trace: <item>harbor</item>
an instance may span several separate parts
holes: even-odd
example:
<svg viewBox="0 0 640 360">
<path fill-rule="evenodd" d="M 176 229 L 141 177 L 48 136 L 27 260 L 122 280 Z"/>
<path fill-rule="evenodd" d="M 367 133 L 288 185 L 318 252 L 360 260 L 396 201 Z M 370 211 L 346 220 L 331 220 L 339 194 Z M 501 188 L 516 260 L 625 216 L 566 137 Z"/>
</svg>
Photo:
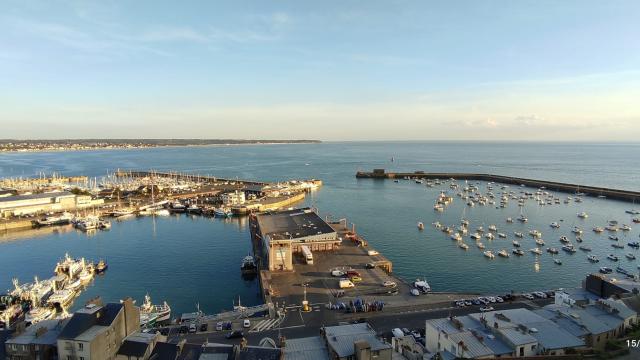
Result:
<svg viewBox="0 0 640 360">
<path fill-rule="evenodd" d="M 539 180 L 491 174 L 471 173 L 427 173 L 423 171 L 416 171 L 411 173 L 405 172 L 387 172 L 383 169 L 376 169 L 370 172 L 359 171 L 355 174 L 357 178 L 385 179 L 427 179 L 438 180 L 449 179 L 473 181 L 495 182 L 504 184 L 537 188 L 543 188 L 551 190 L 573 194 L 580 193 L 591 196 L 608 198 L 632 202 L 640 202 L 640 192 L 576 184 L 558 182 L 554 181 Z"/>
</svg>

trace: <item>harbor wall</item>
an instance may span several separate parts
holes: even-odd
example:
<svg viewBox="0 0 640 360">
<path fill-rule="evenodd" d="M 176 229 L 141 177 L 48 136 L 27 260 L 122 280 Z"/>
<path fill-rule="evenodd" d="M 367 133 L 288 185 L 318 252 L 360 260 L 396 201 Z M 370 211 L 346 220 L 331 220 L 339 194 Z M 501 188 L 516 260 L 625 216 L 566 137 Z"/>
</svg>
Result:
<svg viewBox="0 0 640 360">
<path fill-rule="evenodd" d="M 487 181 L 520 186 L 522 185 L 537 188 L 544 187 L 549 190 L 551 190 L 574 194 L 579 192 L 592 196 L 605 196 L 613 199 L 632 202 L 640 202 L 640 192 L 616 189 L 550 181 L 506 176 L 501 175 L 477 173 L 427 173 L 422 171 L 418 171 L 411 173 L 396 173 L 386 172 L 382 169 L 377 169 L 372 172 L 364 172 L 360 171 L 356 173 L 356 178 L 387 179 L 402 179 L 406 177 L 414 179 L 437 179 L 444 180 L 449 179 L 464 180 Z"/>
<path fill-rule="evenodd" d="M 30 228 L 34 227 L 33 221 L 31 220 L 30 220 L 23 219 L 19 220 L 0 221 L 0 232 L 21 229 Z"/>
</svg>

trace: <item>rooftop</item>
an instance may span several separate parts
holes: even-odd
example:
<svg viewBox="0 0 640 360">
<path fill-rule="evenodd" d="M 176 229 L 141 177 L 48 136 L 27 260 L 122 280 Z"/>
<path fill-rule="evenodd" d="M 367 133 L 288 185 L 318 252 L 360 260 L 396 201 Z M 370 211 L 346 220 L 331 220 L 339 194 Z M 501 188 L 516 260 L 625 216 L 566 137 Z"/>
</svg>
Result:
<svg viewBox="0 0 640 360">
<path fill-rule="evenodd" d="M 25 345 L 29 344 L 48 345 L 53 345 L 57 343 L 57 337 L 68 320 L 45 320 L 26 328 L 25 332 L 17 335 L 6 342 L 8 344 L 20 344 Z"/>
<path fill-rule="evenodd" d="M 287 339 L 285 343 L 284 354 L 286 359 L 315 360 L 329 360 L 328 352 L 325 344 L 321 337 L 318 336 L 312 337 L 293 339 Z"/>
<path fill-rule="evenodd" d="M 314 235 L 335 233 L 335 230 L 328 224 L 316 213 L 309 208 L 296 209 L 276 212 L 261 213 L 257 215 L 257 219 L 262 235 L 267 236 L 274 240 L 293 239 L 301 238 Z"/>
<path fill-rule="evenodd" d="M 44 193 L 24 195 L 19 195 L 0 197 L 0 203 L 7 202 L 19 201 L 24 200 L 41 199 L 45 198 L 75 196 L 75 195 L 70 192 L 50 192 L 48 193 Z"/>
<path fill-rule="evenodd" d="M 86 339 L 87 336 L 94 336 L 100 332 L 100 329 L 110 325 L 117 316 L 123 307 L 123 305 L 119 303 L 110 303 L 103 306 L 88 306 L 76 311 L 69 321 L 60 333 L 59 338 L 64 339 L 74 339 L 81 336 Z M 86 335 L 83 333 L 90 331 Z"/>
<path fill-rule="evenodd" d="M 367 342 L 373 351 L 385 349 L 390 349 L 391 345 L 385 343 L 378 339 L 375 332 L 368 323 L 359 323 L 355 324 L 325 327 L 325 337 L 330 348 L 341 357 L 346 357 L 354 354 L 354 343 L 363 340 Z"/>
</svg>

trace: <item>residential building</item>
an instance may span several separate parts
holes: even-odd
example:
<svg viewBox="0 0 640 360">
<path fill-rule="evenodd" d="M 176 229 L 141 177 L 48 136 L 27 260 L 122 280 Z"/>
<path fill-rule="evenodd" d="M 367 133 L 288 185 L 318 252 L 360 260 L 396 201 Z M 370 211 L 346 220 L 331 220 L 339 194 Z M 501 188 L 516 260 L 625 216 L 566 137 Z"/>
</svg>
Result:
<svg viewBox="0 0 640 360">
<path fill-rule="evenodd" d="M 397 359 L 408 360 L 425 360 L 433 358 L 433 354 L 429 353 L 426 349 L 421 343 L 417 342 L 415 338 L 411 335 L 408 335 L 400 337 L 393 337 L 392 340 L 393 356 L 391 357 L 395 360 Z"/>
<path fill-rule="evenodd" d="M 58 356 L 60 360 L 84 360 L 101 359 L 108 360 L 115 359 L 117 353 L 126 337 L 139 330 L 139 308 L 133 305 L 133 300 L 129 298 L 119 303 L 110 303 L 103 306 L 91 304 L 75 312 L 69 321 L 62 330 L 58 338 Z"/>
<path fill-rule="evenodd" d="M 580 338 L 584 341 L 586 345 L 595 349 L 603 350 L 606 342 L 623 334 L 628 327 L 637 321 L 637 314 L 626 306 L 623 302 L 619 302 L 610 300 L 598 300 L 596 303 L 583 306 L 574 305 L 572 306 L 554 304 L 545 306 L 543 309 L 535 310 L 535 313 L 554 322 L 567 331 Z"/>
<path fill-rule="evenodd" d="M 386 343 L 377 337 L 375 332 L 368 323 L 353 324 L 325 327 L 322 330 L 324 340 L 328 349 L 330 359 L 335 360 L 392 360 L 392 348 L 390 344 Z"/>
<path fill-rule="evenodd" d="M 57 339 L 67 320 L 45 320 L 26 328 L 23 332 L 15 333 L 13 337 L 7 339 L 4 346 L 5 350 L 5 355 L 7 360 L 18 359 L 25 360 L 29 359 L 38 360 L 57 359 Z"/>
<path fill-rule="evenodd" d="M 553 322 L 526 309 L 512 309 L 506 310 L 470 314 L 466 316 L 427 320 L 425 330 L 426 347 L 429 352 L 438 353 L 444 358 L 464 357 L 477 359 L 503 357 L 525 357 L 539 355 L 563 355 L 567 349 L 578 349 L 584 347 L 584 341 L 564 329 Z"/>
<path fill-rule="evenodd" d="M 221 197 L 222 200 L 224 205 L 227 206 L 239 205 L 244 204 L 246 200 L 245 197 L 245 192 L 243 191 L 235 190 L 237 191 L 222 194 Z"/>
</svg>

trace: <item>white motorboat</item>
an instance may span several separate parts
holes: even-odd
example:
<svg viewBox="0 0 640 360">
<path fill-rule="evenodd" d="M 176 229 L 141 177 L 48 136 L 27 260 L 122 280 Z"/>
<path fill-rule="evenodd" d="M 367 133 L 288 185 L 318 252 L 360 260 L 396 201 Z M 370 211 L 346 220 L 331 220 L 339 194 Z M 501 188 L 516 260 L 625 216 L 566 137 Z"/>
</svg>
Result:
<svg viewBox="0 0 640 360">
<path fill-rule="evenodd" d="M 499 256 L 507 258 L 509 257 L 509 252 L 508 254 L 507 250 L 503 249 L 498 252 L 498 254 Z"/>
<path fill-rule="evenodd" d="M 63 290 L 58 290 L 53 293 L 49 298 L 47 302 L 52 305 L 58 305 L 62 307 L 67 305 L 75 298 L 76 292 L 70 289 L 61 289 Z"/>
<path fill-rule="evenodd" d="M 577 214 L 578 217 L 584 219 L 586 219 L 588 216 L 589 215 L 585 212 L 581 212 Z"/>
<path fill-rule="evenodd" d="M 529 250 L 531 251 L 529 252 L 535 253 L 533 254 L 541 255 L 542 253 L 542 251 L 538 248 L 533 248 Z"/>
<path fill-rule="evenodd" d="M 523 238 L 524 236 L 522 232 L 514 232 L 514 236 L 518 237 L 519 238 Z"/>
<path fill-rule="evenodd" d="M 595 263 L 599 262 L 599 260 L 597 256 L 593 255 L 588 255 L 587 258 L 589 261 Z"/>
<path fill-rule="evenodd" d="M 465 250 L 466 250 L 470 247 L 468 245 L 464 243 L 460 243 L 459 246 L 461 248 Z"/>
<path fill-rule="evenodd" d="M 424 224 L 422 222 L 418 222 L 417 225 L 418 229 L 420 230 L 424 230 Z"/>
<path fill-rule="evenodd" d="M 490 259 L 496 258 L 495 257 L 495 256 L 491 250 L 488 250 L 483 252 L 484 256 Z"/>
</svg>

